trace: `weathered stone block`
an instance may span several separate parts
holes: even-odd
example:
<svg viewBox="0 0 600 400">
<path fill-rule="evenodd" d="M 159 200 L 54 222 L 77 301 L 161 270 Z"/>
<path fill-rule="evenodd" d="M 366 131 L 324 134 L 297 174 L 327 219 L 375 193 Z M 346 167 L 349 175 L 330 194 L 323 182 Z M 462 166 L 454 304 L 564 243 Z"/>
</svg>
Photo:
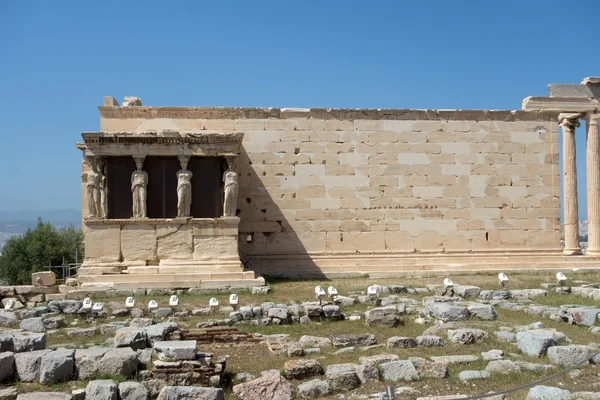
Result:
<svg viewBox="0 0 600 400">
<path fill-rule="evenodd" d="M 153 261 L 157 259 L 157 248 L 156 225 L 151 225 L 135 224 L 133 225 L 125 225 L 121 231 L 121 250 L 123 255 L 124 261 Z"/>
<path fill-rule="evenodd" d="M 193 251 L 192 225 L 158 225 L 156 229 L 157 245 L 157 255 L 160 260 L 179 260 L 192 259 Z"/>
<path fill-rule="evenodd" d="M 120 225 L 84 225 L 85 257 L 86 261 L 105 262 L 119 262 L 121 255 L 121 229 Z"/>
<path fill-rule="evenodd" d="M 56 277 L 53 271 L 44 271 L 32 273 L 32 285 L 37 286 L 51 286 L 56 284 Z"/>
</svg>

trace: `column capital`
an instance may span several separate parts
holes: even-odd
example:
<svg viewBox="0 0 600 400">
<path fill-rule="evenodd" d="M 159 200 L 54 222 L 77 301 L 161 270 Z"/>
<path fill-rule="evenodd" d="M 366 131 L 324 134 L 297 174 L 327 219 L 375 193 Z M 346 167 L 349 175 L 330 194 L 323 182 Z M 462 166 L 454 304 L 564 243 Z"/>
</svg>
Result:
<svg viewBox="0 0 600 400">
<path fill-rule="evenodd" d="M 561 113 L 558 118 L 559 120 L 559 125 L 564 129 L 574 132 L 574 129 L 580 126 L 579 118 L 583 117 L 581 113 Z"/>
<path fill-rule="evenodd" d="M 600 120 L 600 113 L 589 113 L 586 115 L 586 119 L 589 125 L 598 125 Z"/>
</svg>

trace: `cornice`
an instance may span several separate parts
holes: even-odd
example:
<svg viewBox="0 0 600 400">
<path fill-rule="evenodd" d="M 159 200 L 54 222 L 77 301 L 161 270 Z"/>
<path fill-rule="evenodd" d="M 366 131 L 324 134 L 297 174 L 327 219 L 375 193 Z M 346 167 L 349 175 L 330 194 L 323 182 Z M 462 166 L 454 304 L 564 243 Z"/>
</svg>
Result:
<svg viewBox="0 0 600 400">
<path fill-rule="evenodd" d="M 240 132 L 234 133 L 202 132 L 185 133 L 185 134 L 172 133 L 162 134 L 151 132 L 142 133 L 122 132 L 115 133 L 107 132 L 84 132 L 81 134 L 85 144 L 168 144 L 178 145 L 183 144 L 241 144 L 244 134 Z"/>
<path fill-rule="evenodd" d="M 275 119 L 308 118 L 331 120 L 445 120 L 468 121 L 555 121 L 558 113 L 553 111 L 494 110 L 459 110 L 413 109 L 375 109 L 325 108 L 261 108 L 239 107 L 156 107 L 136 106 L 130 107 L 108 106 L 98 106 L 102 118 L 115 119 L 130 119 L 134 118 L 145 119 L 165 118 L 186 119 Z"/>
</svg>

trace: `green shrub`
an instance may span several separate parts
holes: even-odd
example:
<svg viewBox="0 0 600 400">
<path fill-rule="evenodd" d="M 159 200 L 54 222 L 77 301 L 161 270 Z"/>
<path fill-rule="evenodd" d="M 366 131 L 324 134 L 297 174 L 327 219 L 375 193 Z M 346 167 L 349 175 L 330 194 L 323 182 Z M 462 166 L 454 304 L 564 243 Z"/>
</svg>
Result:
<svg viewBox="0 0 600 400">
<path fill-rule="evenodd" d="M 46 270 L 46 266 L 51 265 L 55 266 L 63 264 L 63 260 L 68 263 L 75 262 L 76 249 L 80 260 L 83 258 L 82 231 L 73 227 L 57 229 L 50 223 L 44 223 L 39 217 L 37 225 L 34 229 L 29 228 L 23 235 L 16 235 L 9 239 L 5 244 L 0 255 L 0 280 L 9 285 L 31 284 L 31 273 Z"/>
</svg>

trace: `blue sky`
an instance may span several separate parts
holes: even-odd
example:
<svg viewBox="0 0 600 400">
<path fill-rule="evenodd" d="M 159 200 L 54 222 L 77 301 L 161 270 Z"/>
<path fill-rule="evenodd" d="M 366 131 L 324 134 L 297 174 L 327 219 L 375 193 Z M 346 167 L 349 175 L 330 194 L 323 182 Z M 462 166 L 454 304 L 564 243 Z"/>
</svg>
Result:
<svg viewBox="0 0 600 400">
<path fill-rule="evenodd" d="M 146 105 L 207 105 L 236 106 L 519 109 L 523 98 L 530 95 L 547 95 L 547 83 L 579 83 L 584 77 L 599 75 L 600 56 L 597 47 L 598 26 L 584 17 L 598 8 L 594 0 L 573 1 L 568 4 L 554 0 L 534 1 L 363 1 L 208 1 L 119 1 L 87 2 L 75 1 L 6 1 L 0 2 L 0 106 L 2 143 L 0 147 L 0 211 L 80 208 L 80 153 L 74 147 L 82 131 L 99 129 L 98 106 L 106 94 L 121 100 L 126 95 L 140 96 Z M 585 133 L 582 126 L 578 132 L 581 217 L 585 217 Z"/>
</svg>

